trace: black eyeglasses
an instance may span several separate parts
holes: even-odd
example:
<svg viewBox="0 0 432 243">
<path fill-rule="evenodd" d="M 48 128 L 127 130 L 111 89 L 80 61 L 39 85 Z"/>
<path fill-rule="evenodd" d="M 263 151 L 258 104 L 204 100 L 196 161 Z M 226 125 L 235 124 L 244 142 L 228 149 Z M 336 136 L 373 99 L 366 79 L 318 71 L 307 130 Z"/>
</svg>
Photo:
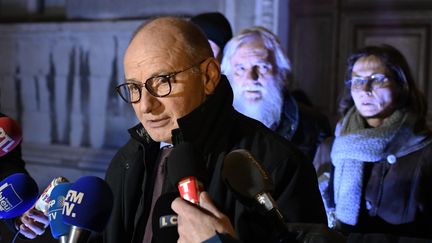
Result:
<svg viewBox="0 0 432 243">
<path fill-rule="evenodd" d="M 382 88 L 389 80 L 387 76 L 383 74 L 378 73 L 365 77 L 352 77 L 350 80 L 346 81 L 346 84 L 350 85 L 352 90 L 357 90 L 362 89 L 365 84 L 370 84 L 372 89 Z"/>
<path fill-rule="evenodd" d="M 206 59 L 205 59 L 200 62 L 184 69 L 170 73 L 161 75 L 158 75 L 148 78 L 144 83 L 140 82 L 135 82 L 127 81 L 124 83 L 117 86 L 116 89 L 118 93 L 125 102 L 130 103 L 135 103 L 140 101 L 142 94 L 142 89 L 144 85 L 145 89 L 152 95 L 156 97 L 164 97 L 170 94 L 172 88 L 171 83 L 171 79 L 175 77 L 178 74 L 186 71 L 202 64 Z"/>
</svg>

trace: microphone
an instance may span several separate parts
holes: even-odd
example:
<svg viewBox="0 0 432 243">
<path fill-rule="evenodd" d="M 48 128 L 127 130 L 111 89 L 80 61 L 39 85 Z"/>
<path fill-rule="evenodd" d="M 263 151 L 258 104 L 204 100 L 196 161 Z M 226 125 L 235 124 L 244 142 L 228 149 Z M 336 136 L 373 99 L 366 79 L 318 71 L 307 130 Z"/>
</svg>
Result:
<svg viewBox="0 0 432 243">
<path fill-rule="evenodd" d="M 203 182 L 205 182 L 207 177 L 206 174 L 205 166 L 202 159 L 201 159 L 191 143 L 184 142 L 179 144 L 174 147 L 168 157 L 166 166 L 167 170 L 167 178 L 173 185 L 177 185 L 181 197 L 186 200 L 199 206 L 199 195 L 204 189 Z"/>
<path fill-rule="evenodd" d="M 177 229 L 177 215 L 171 208 L 171 202 L 180 195 L 176 192 L 170 192 L 162 195 L 158 198 L 153 209 L 152 225 L 153 237 L 153 243 L 168 243 L 172 242 L 175 243 L 178 241 L 179 235 Z"/>
<path fill-rule="evenodd" d="M 64 177 L 60 176 L 55 178 L 54 178 L 41 194 L 35 204 L 35 209 L 42 212 L 46 215 L 48 214 L 48 210 L 49 204 L 51 199 L 50 198 L 51 193 L 54 187 L 62 183 L 69 182 L 67 181 L 69 180 Z"/>
<path fill-rule="evenodd" d="M 68 234 L 70 230 L 70 225 L 64 223 L 63 220 L 62 210 L 64 205 L 64 201 L 68 191 L 73 184 L 65 182 L 67 183 L 62 183 L 55 186 L 52 190 L 50 194 L 50 200 L 48 204 L 48 212 L 49 222 L 51 230 L 52 235 L 54 239 L 59 239 L 60 243 L 67 243 Z"/>
<path fill-rule="evenodd" d="M 35 181 L 29 175 L 22 173 L 16 173 L 7 177 L 0 182 L 0 219 L 7 219 L 14 218 L 21 215 L 31 208 L 37 200 L 38 194 L 38 187 Z"/>
<path fill-rule="evenodd" d="M 78 179 L 70 188 L 67 193 L 62 210 L 63 219 L 65 223 L 71 225 L 71 228 L 69 234 L 68 243 L 86 243 L 90 235 L 91 231 L 102 232 L 109 220 L 113 206 L 113 194 L 107 183 L 101 178 L 93 176 L 85 176 Z"/>
<path fill-rule="evenodd" d="M 12 119 L 8 117 L 0 117 L 0 157 L 1 157 L 5 155 L 11 151 L 21 142 L 22 138 L 22 131 L 20 126 Z"/>
<path fill-rule="evenodd" d="M 276 239 L 281 242 L 284 242 L 292 237 L 289 233 L 284 221 L 284 218 L 271 194 L 270 194 L 273 190 L 273 183 L 268 173 L 254 157 L 249 151 L 243 149 L 239 149 L 231 152 L 226 155 L 221 169 L 221 175 L 222 179 L 231 190 L 240 202 L 246 205 L 260 205 L 260 209 L 264 209 L 266 217 L 275 224 L 276 235 Z"/>
</svg>

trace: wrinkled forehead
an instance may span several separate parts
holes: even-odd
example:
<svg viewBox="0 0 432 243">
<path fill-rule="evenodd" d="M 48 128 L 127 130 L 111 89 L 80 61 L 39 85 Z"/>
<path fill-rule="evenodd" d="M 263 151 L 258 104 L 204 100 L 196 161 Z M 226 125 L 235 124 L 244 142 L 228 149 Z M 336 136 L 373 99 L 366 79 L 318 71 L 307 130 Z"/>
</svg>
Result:
<svg viewBox="0 0 432 243">
<path fill-rule="evenodd" d="M 265 45 L 262 41 L 261 39 L 251 39 L 250 41 L 241 43 L 238 47 L 233 56 L 232 57 L 233 60 L 240 58 L 241 59 L 246 59 L 242 61 L 252 61 L 263 60 L 271 62 L 273 62 L 272 53 Z"/>
<path fill-rule="evenodd" d="M 162 28 L 157 30 L 149 29 L 142 30 L 139 34 L 137 34 L 128 47 L 125 54 L 124 59 L 125 64 L 133 62 L 134 63 L 156 62 L 161 61 L 161 62 L 166 61 L 172 62 L 178 59 L 182 59 L 185 55 L 185 51 L 186 47 L 183 41 L 181 41 L 180 37 L 176 36 L 173 32 L 166 31 Z"/>
<path fill-rule="evenodd" d="M 369 56 L 362 57 L 357 60 L 354 65 L 352 71 L 353 74 L 356 74 L 364 72 L 369 72 L 378 73 L 376 72 L 384 73 L 386 72 L 386 68 L 383 62 L 377 57 L 373 55 L 369 55 Z"/>
<path fill-rule="evenodd" d="M 135 37 L 131 42 L 128 49 L 133 48 L 141 48 L 147 51 L 151 52 L 155 50 L 159 51 L 162 50 L 169 50 L 171 46 L 173 48 L 178 47 L 176 48 L 184 47 L 185 45 L 184 41 L 178 29 L 163 25 L 157 26 L 152 25 L 150 27 L 142 29 Z"/>
</svg>

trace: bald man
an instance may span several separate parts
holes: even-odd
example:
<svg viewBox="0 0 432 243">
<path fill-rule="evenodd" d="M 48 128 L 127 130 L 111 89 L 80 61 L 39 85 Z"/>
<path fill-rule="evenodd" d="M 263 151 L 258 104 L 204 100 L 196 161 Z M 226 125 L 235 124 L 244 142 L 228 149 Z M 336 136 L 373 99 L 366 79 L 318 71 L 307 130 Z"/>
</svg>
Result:
<svg viewBox="0 0 432 243">
<path fill-rule="evenodd" d="M 194 154 L 187 157 L 199 158 L 197 166 L 203 168 L 204 187 L 207 191 L 200 196 L 201 208 L 193 206 L 182 199 L 178 198 L 172 203 L 172 207 L 178 215 L 178 224 L 179 242 L 200 242 L 215 236 L 224 235 L 247 242 L 264 242 L 271 238 L 272 229 L 261 214 L 238 201 L 233 194 L 221 180 L 220 171 L 224 156 L 232 150 L 241 148 L 250 151 L 270 174 L 275 185 L 274 196 L 288 222 L 324 223 L 326 219 L 318 188 L 315 173 L 311 164 L 303 162 L 304 157 L 293 145 L 277 135 L 260 123 L 237 112 L 232 108 L 233 92 L 226 77 L 221 75 L 220 64 L 214 57 L 205 35 L 191 22 L 173 17 L 163 17 L 147 22 L 137 30 L 128 47 L 124 59 L 125 81 L 116 89 L 124 101 L 131 104 L 140 123 L 129 130 L 131 138 L 118 152 L 111 162 L 105 178 L 113 190 L 115 197 L 114 207 L 111 218 L 104 235 L 104 241 L 108 243 L 127 242 L 154 242 L 151 223 L 154 205 L 159 196 L 171 191 L 177 191 L 176 187 L 167 177 L 164 163 L 168 160 L 170 166 L 183 159 L 177 156 L 185 143 L 193 147 Z M 173 147 L 168 159 L 163 158 L 166 151 L 165 147 Z M 190 220 L 199 220 L 197 225 Z"/>
</svg>

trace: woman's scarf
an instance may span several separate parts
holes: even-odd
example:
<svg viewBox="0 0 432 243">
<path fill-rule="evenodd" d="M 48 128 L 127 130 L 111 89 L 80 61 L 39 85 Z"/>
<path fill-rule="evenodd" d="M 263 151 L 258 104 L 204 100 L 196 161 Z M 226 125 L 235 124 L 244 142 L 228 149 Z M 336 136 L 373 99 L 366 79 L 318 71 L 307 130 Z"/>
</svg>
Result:
<svg viewBox="0 0 432 243">
<path fill-rule="evenodd" d="M 332 162 L 335 167 L 334 176 L 334 198 L 336 206 L 336 218 L 345 224 L 354 225 L 357 223 L 360 207 L 363 177 L 363 162 L 379 162 L 386 158 L 386 149 L 399 129 L 406 119 L 407 115 L 403 111 L 397 110 L 383 121 L 379 127 L 373 128 L 367 127 L 367 122 L 359 113 L 355 107 L 349 110 L 342 122 L 339 135 L 336 135 L 331 152 L 331 158 Z"/>
</svg>

